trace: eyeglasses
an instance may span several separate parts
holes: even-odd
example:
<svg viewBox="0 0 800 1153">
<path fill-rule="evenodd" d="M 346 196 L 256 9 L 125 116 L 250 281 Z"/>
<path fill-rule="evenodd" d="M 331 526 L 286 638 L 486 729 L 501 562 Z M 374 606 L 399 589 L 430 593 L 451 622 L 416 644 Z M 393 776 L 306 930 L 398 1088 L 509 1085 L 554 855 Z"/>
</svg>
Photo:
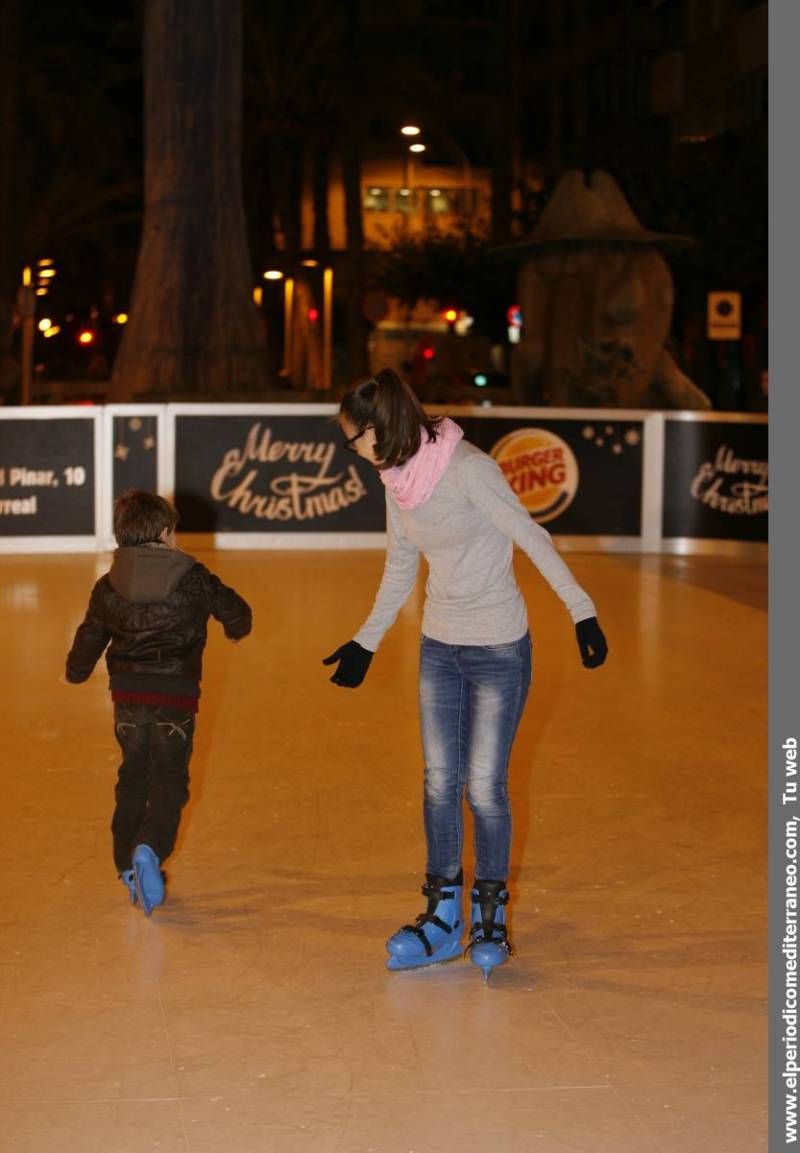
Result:
<svg viewBox="0 0 800 1153">
<path fill-rule="evenodd" d="M 356 453 L 358 452 L 356 444 L 360 438 L 364 436 L 366 432 L 374 428 L 374 426 L 368 425 L 352 437 L 345 439 L 344 444 L 344 448 L 349 451 Z"/>
</svg>

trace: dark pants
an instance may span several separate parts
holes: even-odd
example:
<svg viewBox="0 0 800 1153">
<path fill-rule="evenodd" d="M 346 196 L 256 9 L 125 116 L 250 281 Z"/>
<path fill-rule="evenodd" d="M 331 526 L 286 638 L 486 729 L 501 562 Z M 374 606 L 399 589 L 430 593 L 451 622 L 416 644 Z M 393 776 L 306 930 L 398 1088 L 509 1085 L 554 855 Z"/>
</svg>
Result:
<svg viewBox="0 0 800 1153">
<path fill-rule="evenodd" d="M 139 844 L 149 844 L 161 862 L 172 852 L 177 834 L 181 812 L 189 797 L 189 778 L 188 767 L 192 749 L 196 716 L 184 708 L 124 703 L 114 703 L 115 734 L 123 755 L 115 791 L 116 805 L 112 821 L 114 862 L 119 873 L 130 869 L 133 850 Z"/>
</svg>

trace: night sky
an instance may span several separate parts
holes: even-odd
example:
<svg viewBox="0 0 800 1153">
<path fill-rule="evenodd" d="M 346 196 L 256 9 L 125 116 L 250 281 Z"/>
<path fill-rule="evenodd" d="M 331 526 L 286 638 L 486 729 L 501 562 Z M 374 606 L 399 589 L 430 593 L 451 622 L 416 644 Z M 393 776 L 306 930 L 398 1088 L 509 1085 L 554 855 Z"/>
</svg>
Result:
<svg viewBox="0 0 800 1153">
<path fill-rule="evenodd" d="M 274 241 L 269 228 L 277 189 L 285 185 L 284 158 L 298 143 L 310 153 L 323 141 L 335 151 L 344 146 L 348 120 L 336 106 L 342 87 L 356 79 L 363 113 L 359 144 L 364 156 L 381 150 L 391 138 L 403 108 L 433 111 L 473 164 L 497 171 L 498 141 L 508 127 L 508 76 L 521 76 L 512 146 L 527 164 L 538 164 L 538 189 L 522 188 L 524 219 L 509 219 L 508 228 L 529 232 L 549 190 L 565 167 L 604 163 L 615 174 L 640 218 L 652 227 L 694 235 L 696 244 L 671 262 L 676 281 L 676 323 L 682 326 L 724 276 L 744 293 L 747 322 L 756 327 L 766 310 L 766 118 L 746 132 L 728 132 L 695 149 L 668 140 L 663 124 L 629 99 L 611 55 L 586 69 L 591 114 L 599 93 L 607 118 L 601 129 L 564 142 L 558 168 L 546 146 L 553 122 L 543 70 L 552 47 L 576 27 L 552 27 L 547 4 L 449 4 L 434 0 L 412 6 L 360 3 L 360 54 L 353 77 L 345 4 L 244 0 L 245 48 L 243 63 L 243 184 L 253 267 L 260 267 Z M 6 0 L 5 10 L 18 13 L 19 83 L 10 108 L 19 130 L 13 196 L 18 263 L 52 257 L 60 269 L 48 301 L 53 311 L 88 318 L 93 307 L 103 316 L 128 307 L 140 235 L 143 188 L 142 59 L 143 0 L 77 0 L 69 5 L 53 0 L 32 4 Z M 654 56 L 669 50 L 681 4 L 614 3 L 579 5 L 587 23 L 627 11 Z M 638 100 L 646 97 L 649 56 L 635 60 Z M 509 39 L 502 21 L 514 10 L 521 23 L 518 37 Z M 573 76 L 559 81 L 566 102 Z M 448 160 L 432 148 L 429 160 Z M 730 99 L 742 98 L 737 80 Z M 738 2 L 737 13 L 755 5 Z M 421 21 L 403 18 L 421 12 Z"/>
</svg>

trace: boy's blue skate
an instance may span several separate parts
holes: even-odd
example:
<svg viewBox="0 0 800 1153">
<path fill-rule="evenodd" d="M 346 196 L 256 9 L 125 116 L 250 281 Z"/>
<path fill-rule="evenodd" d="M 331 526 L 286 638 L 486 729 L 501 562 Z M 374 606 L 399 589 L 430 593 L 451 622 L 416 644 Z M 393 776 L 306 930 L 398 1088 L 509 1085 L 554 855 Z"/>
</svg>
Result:
<svg viewBox="0 0 800 1153">
<path fill-rule="evenodd" d="M 152 848 L 145 844 L 138 844 L 135 849 L 133 855 L 133 867 L 136 895 L 146 917 L 151 915 L 153 908 L 162 904 L 165 898 L 165 888 L 159 860 Z"/>
<path fill-rule="evenodd" d="M 470 942 L 466 951 L 473 963 L 480 967 L 487 982 L 494 968 L 505 963 L 514 952 L 507 935 L 505 907 L 510 897 L 503 881 L 476 881 L 471 893 L 472 911 Z"/>
<path fill-rule="evenodd" d="M 123 871 L 119 875 L 120 879 L 126 886 L 129 892 L 130 902 L 134 906 L 137 902 L 137 896 L 135 880 L 135 874 L 133 869 Z"/>
<path fill-rule="evenodd" d="M 463 877 L 461 872 L 454 881 L 428 874 L 421 891 L 428 901 L 427 911 L 418 916 L 413 925 L 405 925 L 388 940 L 386 946 L 390 955 L 386 963 L 388 970 L 396 971 L 439 964 L 456 959 L 461 953 L 461 939 L 463 931 L 462 898 Z"/>
</svg>

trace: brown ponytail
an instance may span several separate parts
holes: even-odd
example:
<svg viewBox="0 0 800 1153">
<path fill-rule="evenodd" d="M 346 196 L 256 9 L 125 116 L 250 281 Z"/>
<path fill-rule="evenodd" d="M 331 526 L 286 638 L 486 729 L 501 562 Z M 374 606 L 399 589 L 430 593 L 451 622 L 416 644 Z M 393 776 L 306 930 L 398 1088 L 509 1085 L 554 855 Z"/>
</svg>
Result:
<svg viewBox="0 0 800 1153">
<path fill-rule="evenodd" d="M 441 418 L 431 418 L 425 412 L 416 395 L 407 383 L 393 369 L 383 369 L 379 373 L 356 384 L 346 393 L 341 403 L 340 412 L 359 432 L 373 426 L 376 435 L 375 452 L 383 467 L 392 467 L 403 464 L 416 454 L 422 441 L 422 430 L 426 432 L 428 440 L 435 440 Z"/>
</svg>

